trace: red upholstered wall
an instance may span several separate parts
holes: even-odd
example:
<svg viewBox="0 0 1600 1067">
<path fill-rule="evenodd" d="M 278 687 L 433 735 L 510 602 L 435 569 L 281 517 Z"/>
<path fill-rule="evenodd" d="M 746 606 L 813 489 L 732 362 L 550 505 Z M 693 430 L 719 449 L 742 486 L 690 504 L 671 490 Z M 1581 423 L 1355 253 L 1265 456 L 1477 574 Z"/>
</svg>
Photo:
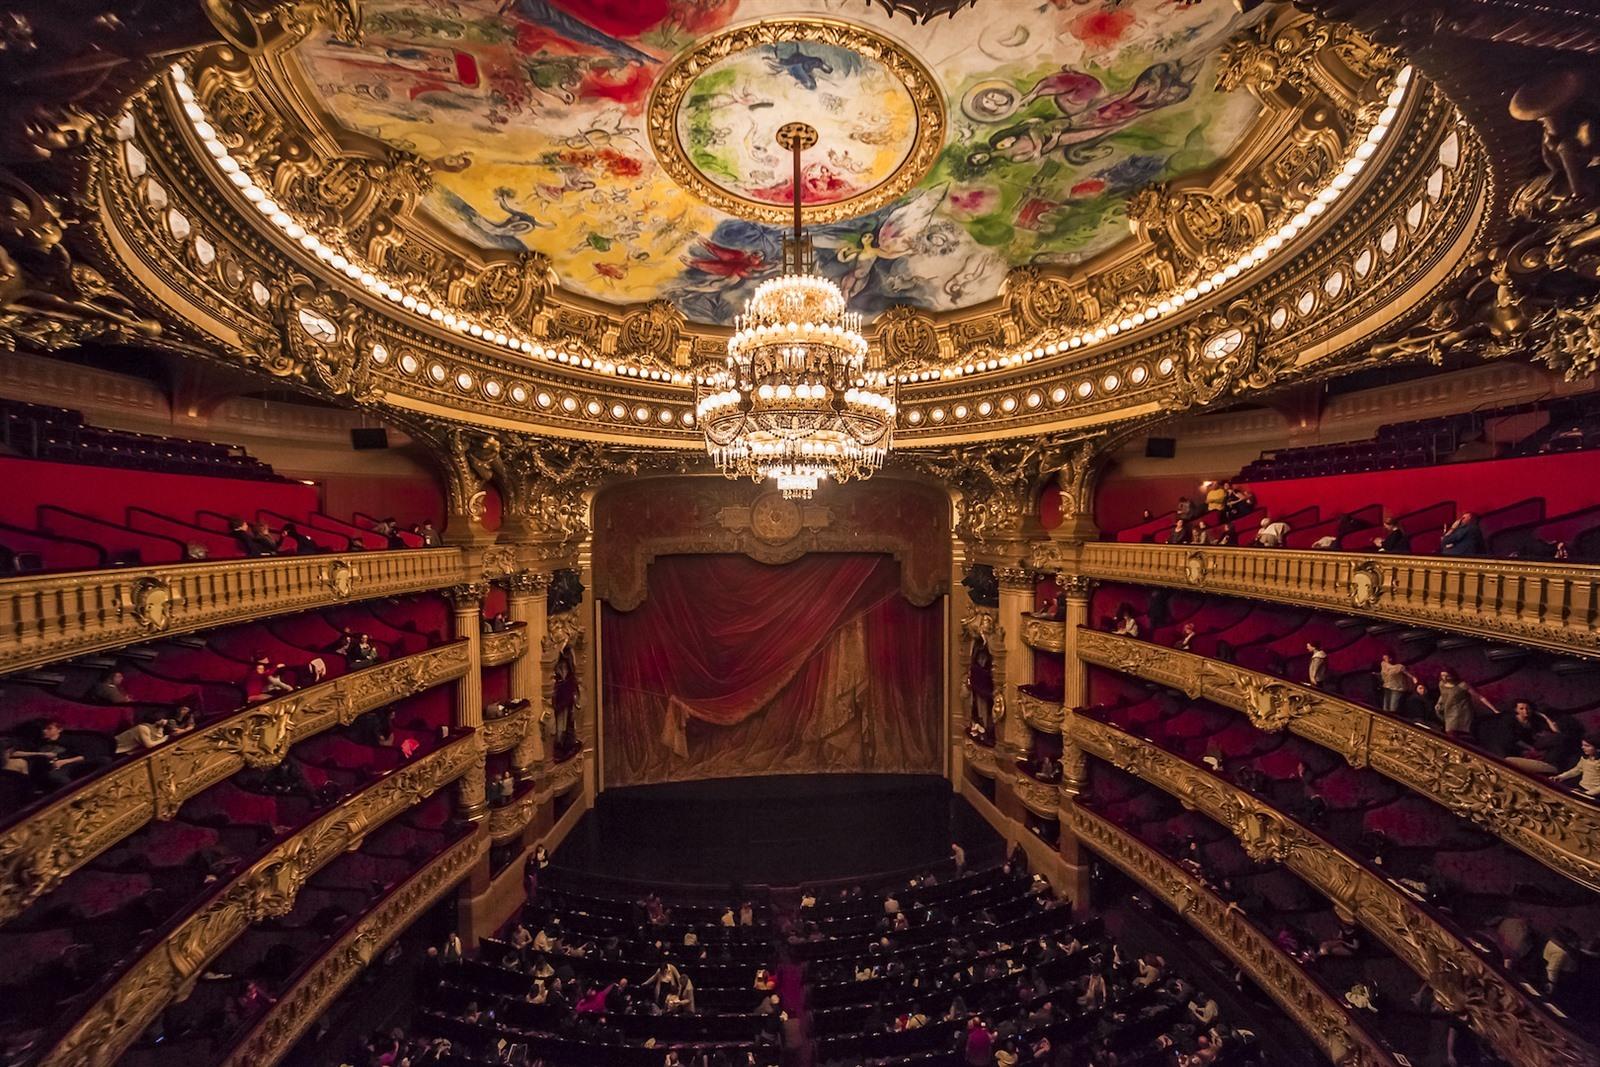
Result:
<svg viewBox="0 0 1600 1067">
<path fill-rule="evenodd" d="M 322 491 L 325 513 L 346 520 L 358 512 L 378 518 L 393 517 L 404 527 L 427 520 L 433 522 L 438 529 L 443 529 L 445 508 L 440 485 L 429 476 L 405 477 L 381 477 L 308 474 L 304 476 L 317 482 Z"/>
<path fill-rule="evenodd" d="M 1437 501 L 1454 500 L 1460 509 L 1481 512 L 1528 498 L 1541 497 L 1546 501 L 1545 515 L 1552 516 L 1596 504 L 1596 482 L 1600 477 L 1600 453 L 1592 451 L 1252 483 L 1261 504 L 1272 512 L 1287 513 L 1315 504 L 1325 518 L 1376 502 L 1397 515 Z M 1196 477 L 1118 478 L 1114 476 L 1101 487 L 1096 498 L 1097 524 L 1108 534 L 1138 523 L 1145 508 L 1155 515 L 1171 512 L 1179 495 L 1195 495 L 1199 481 Z"/>
<path fill-rule="evenodd" d="M 302 517 L 319 507 L 317 488 L 300 484 L 203 476 L 175 475 L 80 464 L 67 464 L 16 458 L 0 458 L 0 521 L 29 528 L 34 525 L 37 505 L 50 504 L 116 523 L 124 523 L 128 506 L 139 506 L 190 522 L 200 509 L 252 517 L 263 507 L 291 517 Z"/>
</svg>

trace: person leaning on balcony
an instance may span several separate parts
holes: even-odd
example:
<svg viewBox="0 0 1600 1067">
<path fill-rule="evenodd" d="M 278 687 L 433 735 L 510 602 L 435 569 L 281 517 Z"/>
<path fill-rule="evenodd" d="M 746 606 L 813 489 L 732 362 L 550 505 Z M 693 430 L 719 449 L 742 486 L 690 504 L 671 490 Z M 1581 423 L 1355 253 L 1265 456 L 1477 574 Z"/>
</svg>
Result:
<svg viewBox="0 0 1600 1067">
<path fill-rule="evenodd" d="M 1281 519 L 1274 519 L 1269 515 L 1262 518 L 1255 542 L 1258 547 L 1275 548 L 1284 546 L 1286 538 L 1291 531 L 1290 526 Z"/>
</svg>

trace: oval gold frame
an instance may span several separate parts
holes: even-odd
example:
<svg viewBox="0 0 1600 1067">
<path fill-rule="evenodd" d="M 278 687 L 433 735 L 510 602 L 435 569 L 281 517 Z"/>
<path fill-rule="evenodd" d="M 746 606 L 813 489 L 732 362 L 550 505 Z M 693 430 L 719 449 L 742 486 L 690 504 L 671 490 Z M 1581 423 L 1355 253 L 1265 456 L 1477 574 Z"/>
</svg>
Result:
<svg viewBox="0 0 1600 1067">
<path fill-rule="evenodd" d="M 737 53 L 763 45 L 814 42 L 854 51 L 883 65 L 907 90 L 916 116 L 917 132 L 905 157 L 888 178 L 862 194 L 832 203 L 803 206 L 802 217 L 809 224 L 823 224 L 862 216 L 901 197 L 925 177 L 944 148 L 947 120 L 944 92 L 930 70 L 898 42 L 866 27 L 834 20 L 811 18 L 787 18 L 761 21 L 723 30 L 701 41 L 676 57 L 653 86 L 647 112 L 651 147 L 660 166 L 680 186 L 711 207 L 739 218 L 782 225 L 792 220 L 792 208 L 739 196 L 705 178 L 690 160 L 678 136 L 678 108 L 692 84 L 713 65 Z"/>
</svg>

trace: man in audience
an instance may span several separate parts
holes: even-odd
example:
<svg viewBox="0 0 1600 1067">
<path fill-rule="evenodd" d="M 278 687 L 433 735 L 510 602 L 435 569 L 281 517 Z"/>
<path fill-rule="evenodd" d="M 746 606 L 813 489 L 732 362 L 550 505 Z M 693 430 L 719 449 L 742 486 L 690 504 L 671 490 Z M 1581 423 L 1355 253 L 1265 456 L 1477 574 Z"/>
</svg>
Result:
<svg viewBox="0 0 1600 1067">
<path fill-rule="evenodd" d="M 1230 494 L 1231 484 L 1225 481 L 1221 482 L 1204 483 L 1202 487 L 1205 491 L 1205 505 L 1207 512 L 1216 512 L 1221 518 L 1221 513 L 1224 511 Z"/>
<path fill-rule="evenodd" d="M 1386 652 L 1381 655 L 1378 671 L 1382 711 L 1392 714 L 1399 712 L 1408 689 L 1418 684 L 1415 675 L 1403 664 L 1396 661 L 1391 653 Z"/>
<path fill-rule="evenodd" d="M 1328 653 L 1319 642 L 1311 641 L 1306 644 L 1306 650 L 1309 654 L 1307 670 L 1307 683 L 1310 687 L 1320 689 L 1325 688 L 1328 680 Z"/>
<path fill-rule="evenodd" d="M 428 548 L 440 547 L 442 543 L 439 535 L 431 522 L 426 520 L 414 526 L 412 531 L 421 541 L 421 547 Z"/>
<path fill-rule="evenodd" d="M 360 633 L 346 655 L 347 669 L 353 672 L 372 665 L 378 662 L 380 653 L 367 633 Z"/>
<path fill-rule="evenodd" d="M 117 734 L 115 741 L 115 752 L 119 755 L 153 748 L 163 743 L 171 737 L 186 733 L 194 728 L 194 718 L 191 710 L 186 704 L 176 708 L 173 716 L 160 718 L 152 722 L 139 722 Z"/>
<path fill-rule="evenodd" d="M 1273 548 L 1284 546 L 1286 538 L 1291 531 L 1289 525 L 1281 519 L 1275 519 L 1269 515 L 1263 517 L 1260 524 L 1255 542 L 1258 547 Z"/>
<path fill-rule="evenodd" d="M 1187 652 L 1192 651 L 1193 643 L 1197 635 L 1195 624 L 1191 622 L 1185 622 L 1181 627 L 1178 639 L 1174 645 L 1175 650 Z"/>
<path fill-rule="evenodd" d="M 73 779 L 89 772 L 94 766 L 94 762 L 65 736 L 62 724 L 59 720 L 49 719 L 37 724 L 34 740 L 25 747 L 12 749 L 9 758 L 27 760 L 30 774 L 37 786 L 45 790 L 53 790 L 69 784 Z"/>
<path fill-rule="evenodd" d="M 277 554 L 277 542 L 270 540 L 261 540 L 251 526 L 242 519 L 234 518 L 229 520 L 229 531 L 240 550 L 246 557 L 259 557 Z"/>
<path fill-rule="evenodd" d="M 111 705 L 126 704 L 133 702 L 124 687 L 125 676 L 120 670 L 112 669 L 105 674 L 89 693 L 90 698 L 98 703 Z"/>
<path fill-rule="evenodd" d="M 307 535 L 301 532 L 296 524 L 288 521 L 283 528 L 281 546 L 282 551 L 292 554 L 314 554 L 322 551 L 321 547 Z"/>
<path fill-rule="evenodd" d="M 1468 557 L 1484 556 L 1488 554 L 1487 544 L 1476 515 L 1470 511 L 1461 513 L 1453 523 L 1446 528 L 1440 547 L 1441 554 L 1449 556 Z"/>
</svg>

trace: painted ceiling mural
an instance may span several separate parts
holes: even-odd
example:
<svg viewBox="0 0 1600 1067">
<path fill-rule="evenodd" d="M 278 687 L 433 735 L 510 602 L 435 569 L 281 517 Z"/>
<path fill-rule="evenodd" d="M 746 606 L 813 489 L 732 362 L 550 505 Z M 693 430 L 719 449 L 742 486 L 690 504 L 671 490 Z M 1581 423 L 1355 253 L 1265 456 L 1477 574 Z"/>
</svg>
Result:
<svg viewBox="0 0 1600 1067">
<path fill-rule="evenodd" d="M 1245 20 L 1228 0 L 997 0 L 921 26 L 855 0 L 369 0 L 360 46 L 314 41 L 300 51 L 303 78 L 338 122 L 433 161 L 437 183 L 425 206 L 449 228 L 484 247 L 545 252 L 570 290 L 616 303 L 670 298 L 694 321 L 728 322 L 757 282 L 780 269 L 783 226 L 726 200 L 781 206 L 791 197 L 791 163 L 772 138 L 784 121 L 807 120 L 822 134 L 806 157 L 801 196 L 808 206 L 850 201 L 900 175 L 916 180 L 896 198 L 865 213 L 812 227 L 820 268 L 840 282 L 855 309 L 870 315 L 898 303 L 945 311 L 992 298 L 1010 266 L 1028 263 L 1071 265 L 1126 237 L 1124 203 L 1134 189 L 1206 168 L 1236 146 L 1258 113 L 1248 94 L 1214 92 L 1213 57 Z M 779 40 L 733 48 L 703 66 L 676 100 L 676 143 L 720 207 L 675 180 L 652 146 L 649 113 L 652 91 L 685 57 L 748 26 L 786 19 L 830 20 L 858 26 L 896 54 L 824 40 Z M 915 176 L 905 171 L 917 138 L 918 109 L 902 75 L 908 63 L 930 73 L 944 102 L 944 137 Z"/>
</svg>

